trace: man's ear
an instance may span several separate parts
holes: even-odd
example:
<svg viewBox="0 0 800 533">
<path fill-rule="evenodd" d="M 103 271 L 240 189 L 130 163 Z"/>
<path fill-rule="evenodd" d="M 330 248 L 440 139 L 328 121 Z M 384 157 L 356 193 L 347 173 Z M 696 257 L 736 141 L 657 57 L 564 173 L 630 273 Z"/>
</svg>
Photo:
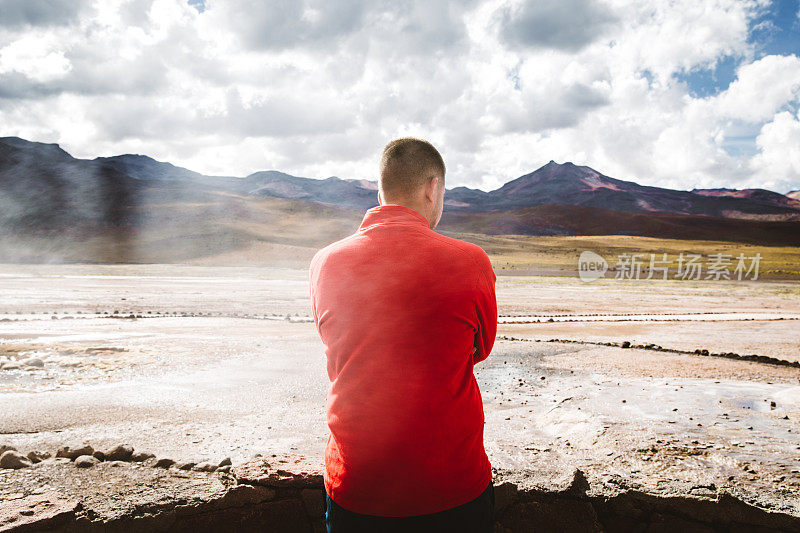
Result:
<svg viewBox="0 0 800 533">
<path fill-rule="evenodd" d="M 379 205 L 383 205 L 383 201 L 382 200 L 380 191 L 378 191 L 377 194 L 378 201 Z"/>
<path fill-rule="evenodd" d="M 438 188 L 439 178 L 434 176 L 429 179 L 426 183 L 425 196 L 431 203 L 435 203 L 437 197 L 436 193 Z"/>
</svg>

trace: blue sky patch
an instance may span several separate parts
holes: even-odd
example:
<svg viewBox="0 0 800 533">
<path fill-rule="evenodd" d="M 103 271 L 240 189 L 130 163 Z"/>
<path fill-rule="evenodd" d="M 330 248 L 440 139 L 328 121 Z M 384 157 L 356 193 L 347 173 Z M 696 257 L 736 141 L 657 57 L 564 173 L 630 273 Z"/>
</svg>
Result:
<svg viewBox="0 0 800 533">
<path fill-rule="evenodd" d="M 797 14 L 800 10 L 800 0 L 776 0 L 751 22 L 748 40 L 755 47 L 755 61 L 767 55 L 800 55 L 800 18 Z M 731 56 L 723 56 L 711 68 L 702 68 L 676 74 L 676 79 L 687 84 L 691 95 L 695 97 L 706 97 L 715 95 L 727 89 L 731 82 L 736 79 L 736 69 L 744 58 Z"/>
<path fill-rule="evenodd" d="M 189 5 L 190 5 L 196 9 L 197 9 L 197 11 L 201 13 L 205 11 L 205 0 L 188 0 Z"/>
<path fill-rule="evenodd" d="M 698 69 L 685 73 L 680 73 L 675 76 L 678 80 L 688 85 L 690 95 L 695 98 L 699 98 L 712 96 L 726 90 L 732 81 L 736 80 L 736 68 L 740 65 L 742 58 L 728 55 L 720 58 L 712 68 Z"/>
</svg>

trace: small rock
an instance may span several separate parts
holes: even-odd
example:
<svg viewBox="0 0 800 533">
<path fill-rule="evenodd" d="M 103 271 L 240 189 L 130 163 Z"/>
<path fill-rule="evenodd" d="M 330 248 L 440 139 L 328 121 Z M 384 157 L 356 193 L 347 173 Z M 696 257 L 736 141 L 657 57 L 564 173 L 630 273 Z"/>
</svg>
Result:
<svg viewBox="0 0 800 533">
<path fill-rule="evenodd" d="M 44 452 L 32 451 L 27 454 L 27 458 L 33 463 L 38 463 L 52 456 L 49 452 Z"/>
<path fill-rule="evenodd" d="M 79 468 L 87 468 L 91 467 L 100 462 L 101 461 L 92 455 L 82 455 L 78 457 L 74 460 L 75 466 Z"/>
<path fill-rule="evenodd" d="M 151 453 L 147 452 L 136 452 L 132 454 L 130 459 L 131 461 L 142 462 L 155 457 L 155 455 Z"/>
<path fill-rule="evenodd" d="M 218 472 L 222 472 L 226 473 L 230 472 L 231 469 L 231 465 L 226 465 L 224 466 L 219 467 L 215 470 Z"/>
<path fill-rule="evenodd" d="M 220 467 L 229 466 L 227 465 L 232 465 L 232 461 L 230 457 L 227 457 L 221 461 L 220 462 L 218 465 Z"/>
<path fill-rule="evenodd" d="M 83 444 L 77 447 L 73 448 L 67 446 L 63 446 L 59 448 L 56 454 L 56 457 L 65 457 L 69 459 L 75 459 L 80 456 L 85 455 L 93 455 L 94 449 L 89 444 Z"/>
<path fill-rule="evenodd" d="M 0 455 L 1 455 L 6 451 L 10 450 L 17 451 L 17 450 L 15 447 L 7 445 L 0 445 Z"/>
<path fill-rule="evenodd" d="M 128 463 L 125 461 L 117 460 L 113 460 L 115 461 L 112 461 L 108 464 L 112 467 L 122 467 L 127 465 Z"/>
<path fill-rule="evenodd" d="M 25 363 L 27 366 L 43 368 L 44 366 L 44 362 L 39 358 L 32 358 L 25 361 Z"/>
<path fill-rule="evenodd" d="M 168 468 L 176 463 L 175 462 L 175 461 L 169 458 L 161 458 L 157 460 L 153 466 L 159 468 Z"/>
<path fill-rule="evenodd" d="M 96 450 L 91 454 L 96 458 L 101 461 L 105 461 L 106 459 L 106 453 L 100 450 Z"/>
<path fill-rule="evenodd" d="M 630 348 L 631 344 L 629 341 L 625 341 L 621 344 L 621 348 Z"/>
<path fill-rule="evenodd" d="M 175 468 L 182 470 L 190 470 L 198 463 L 192 462 L 181 462 L 175 464 Z"/>
<path fill-rule="evenodd" d="M 126 445 L 119 445 L 108 451 L 105 455 L 107 460 L 111 461 L 115 460 L 126 461 L 130 460 L 134 450 L 132 446 Z"/>
<path fill-rule="evenodd" d="M 30 466 L 32 464 L 30 460 L 15 450 L 6 450 L 0 457 L 0 468 L 14 469 L 18 469 Z"/>
<path fill-rule="evenodd" d="M 192 469 L 197 471 L 212 472 L 216 470 L 217 466 L 209 462 L 201 462 L 192 467 Z"/>
</svg>

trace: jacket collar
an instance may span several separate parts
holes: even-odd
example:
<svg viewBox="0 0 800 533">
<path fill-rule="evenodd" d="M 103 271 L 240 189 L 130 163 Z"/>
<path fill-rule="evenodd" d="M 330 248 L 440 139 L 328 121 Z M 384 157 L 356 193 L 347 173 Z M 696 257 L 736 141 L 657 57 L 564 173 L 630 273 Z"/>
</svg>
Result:
<svg viewBox="0 0 800 533">
<path fill-rule="evenodd" d="M 385 224 L 399 224 L 404 225 L 419 226 L 430 229 L 429 222 L 426 217 L 414 209 L 398 204 L 386 204 L 373 207 L 367 210 L 358 229 L 360 231 L 374 225 Z"/>
</svg>

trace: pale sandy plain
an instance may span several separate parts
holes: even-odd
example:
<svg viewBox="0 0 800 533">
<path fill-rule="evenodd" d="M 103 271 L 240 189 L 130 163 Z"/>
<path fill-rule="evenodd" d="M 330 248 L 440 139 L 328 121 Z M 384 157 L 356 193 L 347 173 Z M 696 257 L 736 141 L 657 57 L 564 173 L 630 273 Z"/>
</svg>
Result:
<svg viewBox="0 0 800 533">
<path fill-rule="evenodd" d="M 485 443 L 495 469 L 525 473 L 531 482 L 580 467 L 592 478 L 655 490 L 680 485 L 689 493 L 713 492 L 721 486 L 752 501 L 800 514 L 800 371 L 798 367 L 684 353 L 706 348 L 709 352 L 767 356 L 787 362 L 800 361 L 800 281 L 618 281 L 607 279 L 585 284 L 573 276 L 498 275 L 497 288 L 500 324 L 493 354 L 474 368 L 486 411 Z M 229 455 L 235 463 L 261 454 L 319 469 L 327 435 L 325 403 L 328 386 L 323 347 L 310 316 L 306 270 L 295 268 L 227 267 L 171 265 L 0 265 L 0 442 L 26 452 L 88 442 L 101 449 L 122 443 L 175 460 L 217 461 Z M 0 474 L 0 496 L 20 488 L 10 471 Z M 604 345 L 625 342 L 659 345 L 674 352 Z M 25 363 L 41 358 L 41 367 Z"/>
</svg>

